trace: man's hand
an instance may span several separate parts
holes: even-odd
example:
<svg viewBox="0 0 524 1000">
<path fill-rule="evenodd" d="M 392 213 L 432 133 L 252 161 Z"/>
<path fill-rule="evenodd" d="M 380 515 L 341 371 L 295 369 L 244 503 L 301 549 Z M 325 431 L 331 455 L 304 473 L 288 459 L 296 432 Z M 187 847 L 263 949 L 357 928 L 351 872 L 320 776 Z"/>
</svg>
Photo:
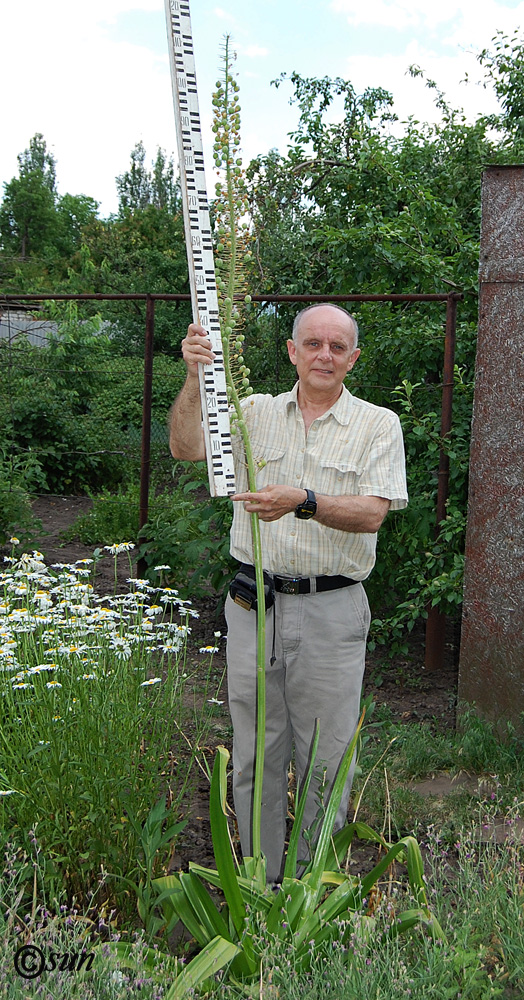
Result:
<svg viewBox="0 0 524 1000">
<path fill-rule="evenodd" d="M 273 521 L 277 520 L 287 513 L 294 511 L 297 506 L 308 497 L 305 489 L 276 484 L 263 487 L 259 492 L 247 492 L 231 496 L 232 502 L 243 502 L 245 510 L 249 513 L 257 513 L 262 521 Z"/>
<path fill-rule="evenodd" d="M 182 342 L 182 353 L 187 369 L 186 380 L 171 409 L 169 417 L 170 449 L 174 458 L 191 461 L 205 460 L 206 453 L 202 423 L 200 394 L 198 381 L 199 365 L 212 363 L 215 357 L 211 347 L 211 343 L 204 328 L 196 324 L 190 324 L 186 338 Z"/>
<path fill-rule="evenodd" d="M 377 533 L 390 507 L 390 501 L 385 498 L 370 496 L 346 495 L 328 496 L 316 493 L 317 511 L 313 519 L 326 526 L 334 529 L 356 533 Z M 307 497 L 306 489 L 283 485 L 269 485 L 256 492 L 247 492 L 230 497 L 235 502 L 243 502 L 245 510 L 249 513 L 257 513 L 262 521 L 275 521 L 287 513 L 293 512 Z"/>
<path fill-rule="evenodd" d="M 215 359 L 215 355 L 212 350 L 211 346 L 211 342 L 205 329 L 197 324 L 190 324 L 188 328 L 188 332 L 181 345 L 183 358 L 187 366 L 188 376 L 193 377 L 198 377 L 198 368 L 199 364 L 211 364 Z"/>
</svg>

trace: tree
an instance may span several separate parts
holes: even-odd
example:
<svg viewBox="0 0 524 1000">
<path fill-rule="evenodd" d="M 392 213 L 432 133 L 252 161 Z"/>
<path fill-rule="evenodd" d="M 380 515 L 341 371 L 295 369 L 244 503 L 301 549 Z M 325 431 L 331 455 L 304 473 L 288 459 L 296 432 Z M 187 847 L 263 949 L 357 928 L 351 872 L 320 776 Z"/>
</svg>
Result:
<svg viewBox="0 0 524 1000">
<path fill-rule="evenodd" d="M 84 234 L 86 230 L 97 218 L 99 203 L 94 199 L 85 195 L 71 195 L 67 193 L 58 199 L 56 209 L 58 226 L 55 246 L 58 254 L 61 259 L 69 262 L 74 255 L 79 251 L 84 241 Z"/>
<path fill-rule="evenodd" d="M 407 620 L 412 623 L 432 600 L 446 611 L 460 599 L 460 562 L 462 554 L 476 334 L 481 174 L 486 165 L 521 159 L 522 66 L 524 48 L 515 39 L 482 56 L 503 107 L 502 116 L 480 116 L 470 125 L 460 110 L 452 108 L 433 80 L 426 80 L 441 114 L 437 124 L 421 124 L 410 118 L 400 131 L 390 95 L 379 89 L 357 95 L 350 81 L 291 76 L 292 102 L 298 106 L 298 121 L 285 156 L 273 151 L 252 161 L 248 170 L 252 219 L 256 234 L 260 288 L 282 293 L 388 293 L 460 291 L 465 295 L 458 312 L 456 385 L 453 432 L 445 444 L 452 458 L 448 520 L 439 545 L 434 539 L 444 330 L 442 306 L 365 304 L 356 308 L 363 335 L 363 353 L 350 379 L 351 390 L 371 401 L 397 410 L 405 427 L 411 502 L 406 514 L 387 522 L 381 534 L 378 562 L 369 587 L 370 599 L 379 605 L 385 594 L 402 606 L 397 616 L 398 636 Z M 265 352 L 272 349 L 272 331 L 266 326 Z M 419 67 L 412 67 L 411 76 L 426 79 Z M 253 382 L 257 382 L 257 369 L 249 353 Z M 288 79 L 285 74 L 275 84 L 281 87 Z"/>
<path fill-rule="evenodd" d="M 524 140 L 524 44 L 516 32 L 510 40 L 502 31 L 498 31 L 492 40 L 495 50 L 483 49 L 478 58 L 480 64 L 486 67 L 486 77 L 493 86 L 502 108 L 502 115 L 495 119 L 495 123 L 513 141 Z"/>
<path fill-rule="evenodd" d="M 130 169 L 115 179 L 119 196 L 119 215 L 125 215 L 126 213 L 144 209 L 151 205 L 159 209 L 163 209 L 173 214 L 180 211 L 181 204 L 179 187 L 175 179 L 173 159 L 167 159 L 165 151 L 158 148 L 152 171 L 148 170 L 145 165 L 146 152 L 143 143 L 138 141 L 132 151 Z"/>
<path fill-rule="evenodd" d="M 31 255 L 44 254 L 48 246 L 52 245 L 57 231 L 56 208 L 56 166 L 54 158 L 48 150 L 43 136 L 38 133 L 30 140 L 29 148 L 18 155 L 19 175 L 6 184 L 4 198 L 0 213 L 0 235 L 4 251 L 23 260 Z"/>
</svg>

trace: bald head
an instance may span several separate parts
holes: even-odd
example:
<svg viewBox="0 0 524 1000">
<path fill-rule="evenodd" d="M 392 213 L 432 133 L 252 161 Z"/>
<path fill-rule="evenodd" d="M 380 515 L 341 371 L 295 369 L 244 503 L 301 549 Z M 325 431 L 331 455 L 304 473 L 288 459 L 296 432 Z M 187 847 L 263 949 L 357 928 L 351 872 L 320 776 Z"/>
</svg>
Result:
<svg viewBox="0 0 524 1000">
<path fill-rule="evenodd" d="M 357 347 L 359 334 L 358 325 L 355 318 L 345 309 L 333 303 L 316 303 L 300 311 L 295 318 L 292 331 L 292 339 L 296 342 L 303 317 L 315 310 L 326 310 L 327 314 L 332 310 L 346 317 L 348 321 L 348 332 L 353 342 L 353 349 Z"/>
</svg>

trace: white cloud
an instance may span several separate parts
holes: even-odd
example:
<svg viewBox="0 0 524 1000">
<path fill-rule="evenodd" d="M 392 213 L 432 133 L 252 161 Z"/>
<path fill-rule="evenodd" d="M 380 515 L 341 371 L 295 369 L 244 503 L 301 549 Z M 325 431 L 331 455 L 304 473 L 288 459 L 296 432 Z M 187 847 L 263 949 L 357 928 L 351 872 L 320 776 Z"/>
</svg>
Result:
<svg viewBox="0 0 524 1000">
<path fill-rule="evenodd" d="M 26 5 L 11 5 L 7 15 L 9 34 L 3 30 L 4 37 L 24 39 L 20 46 L 6 45 L 0 65 L 0 87 L 4 95 L 2 115 L 3 132 L 10 137 L 9 148 L 0 150 L 0 178 L 10 179 L 17 171 L 15 151 L 22 151 L 36 132 L 42 132 L 57 161 L 57 174 L 60 193 L 89 194 L 102 201 L 102 212 L 116 208 L 114 177 L 127 168 L 132 147 L 141 137 L 153 158 L 157 144 L 165 145 L 170 152 L 176 145 L 167 52 L 163 57 L 140 45 L 111 41 L 101 21 L 107 21 L 132 7 L 148 10 L 158 10 L 160 0 L 92 0 L 87 15 L 84 7 L 61 0 L 54 0 L 50 5 L 29 3 L 29 13 Z M 28 16 L 31 21 L 31 31 L 25 30 Z"/>
<path fill-rule="evenodd" d="M 235 23 L 235 17 L 230 13 L 218 7 L 213 10 L 214 15 L 221 20 L 225 20 L 231 23 Z"/>
<path fill-rule="evenodd" d="M 335 12 L 347 14 L 349 23 L 356 25 L 373 24 L 401 29 L 426 25 L 431 26 L 444 23 L 455 18 L 465 8 L 469 6 L 464 0 L 458 3 L 454 0 L 441 0 L 438 4 L 428 3 L 428 0 L 367 0 L 366 4 L 358 0 L 333 0 L 331 7 Z"/>
<path fill-rule="evenodd" d="M 491 40 L 498 30 L 511 36 L 516 28 L 524 28 L 524 2 L 520 2 L 516 7 L 509 7 L 494 0 L 484 0 L 476 6 L 464 5 L 462 25 L 456 26 L 444 39 L 447 44 L 454 45 L 468 45 L 477 49 L 488 47 Z"/>
<path fill-rule="evenodd" d="M 261 47 L 257 45 L 250 45 L 242 49 L 242 54 L 250 58 L 254 58 L 265 57 L 269 55 L 269 49 Z"/>
<path fill-rule="evenodd" d="M 351 56 L 347 62 L 347 75 L 352 81 L 356 90 L 360 92 L 372 81 L 374 87 L 381 86 L 392 92 L 394 99 L 394 110 L 402 121 L 411 116 L 420 122 L 440 120 L 441 114 L 435 105 L 435 91 L 425 86 L 424 79 L 412 79 L 407 72 L 409 66 L 413 64 L 421 67 L 426 79 L 434 80 L 453 108 L 463 109 L 468 120 L 474 120 L 480 111 L 486 115 L 497 110 L 496 100 L 491 90 L 480 90 L 476 83 L 478 64 L 471 54 L 463 53 L 447 56 L 440 55 L 416 41 L 411 41 L 402 54 L 375 57 L 367 55 Z M 468 71 L 472 83 L 466 86 L 460 84 Z"/>
<path fill-rule="evenodd" d="M 413 30 L 442 28 L 449 23 L 449 35 L 444 39 L 447 44 L 459 44 L 484 47 L 498 29 L 508 33 L 520 26 L 524 28 L 524 2 L 511 7 L 496 0 L 484 0 L 480 3 L 473 3 L 469 0 L 441 0 L 437 3 L 430 3 L 426 0 L 369 0 L 364 4 L 359 0 L 331 0 L 330 7 L 335 13 L 346 14 L 348 22 L 355 26 L 370 25 L 398 29 L 399 34 L 407 29 Z M 392 33 L 392 44 L 396 44 L 397 36 Z"/>
</svg>

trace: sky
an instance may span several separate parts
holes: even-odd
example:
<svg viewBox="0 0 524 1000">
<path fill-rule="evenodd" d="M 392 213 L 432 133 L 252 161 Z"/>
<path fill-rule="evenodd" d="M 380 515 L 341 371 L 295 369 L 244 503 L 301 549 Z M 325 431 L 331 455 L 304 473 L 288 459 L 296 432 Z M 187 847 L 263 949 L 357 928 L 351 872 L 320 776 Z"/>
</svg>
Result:
<svg viewBox="0 0 524 1000">
<path fill-rule="evenodd" d="M 438 118 L 431 93 L 422 80 L 406 76 L 409 65 L 416 64 L 443 90 L 452 105 L 463 108 L 468 119 L 497 109 L 492 91 L 481 86 L 482 70 L 476 57 L 499 30 L 511 36 L 524 25 L 524 0 L 351 0 L 218 0 L 190 0 L 199 96 L 209 190 L 212 183 L 211 96 L 220 66 L 220 49 L 225 33 L 232 35 L 240 92 L 244 162 L 275 147 L 285 154 L 288 133 L 296 127 L 299 113 L 289 102 L 292 91 L 289 81 L 276 88 L 270 83 L 284 72 L 312 77 L 339 76 L 351 80 L 357 92 L 380 85 L 393 93 L 395 111 L 402 121 L 410 115 L 423 122 Z M 59 194 L 88 195 L 98 200 L 102 218 L 118 209 L 115 178 L 129 167 L 131 149 L 142 139 L 150 166 L 159 147 L 176 156 L 176 144 L 164 0 L 90 0 L 82 5 L 74 0 L 26 0 L 18 3 L 6 0 L 0 13 L 0 31 L 3 42 L 0 75 L 2 138 L 0 144 L 0 188 L 18 173 L 17 154 L 26 149 L 33 134 L 42 133 L 56 161 Z"/>
</svg>

